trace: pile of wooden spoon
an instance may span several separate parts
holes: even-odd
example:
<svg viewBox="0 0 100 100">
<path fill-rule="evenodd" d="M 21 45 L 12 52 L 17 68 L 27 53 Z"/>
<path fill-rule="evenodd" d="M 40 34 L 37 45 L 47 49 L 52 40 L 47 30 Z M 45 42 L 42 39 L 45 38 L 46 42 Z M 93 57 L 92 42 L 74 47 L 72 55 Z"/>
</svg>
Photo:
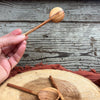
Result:
<svg viewBox="0 0 100 100">
<path fill-rule="evenodd" d="M 27 89 L 23 87 L 18 86 L 10 83 L 7 84 L 7 86 L 20 90 L 24 92 L 26 92 L 30 94 L 35 95 L 37 96 L 39 100 L 64 100 L 64 97 L 63 96 L 58 89 L 57 85 L 56 85 L 52 76 L 50 76 L 49 79 L 53 87 L 50 87 L 44 88 L 37 93 L 31 90 Z"/>
</svg>

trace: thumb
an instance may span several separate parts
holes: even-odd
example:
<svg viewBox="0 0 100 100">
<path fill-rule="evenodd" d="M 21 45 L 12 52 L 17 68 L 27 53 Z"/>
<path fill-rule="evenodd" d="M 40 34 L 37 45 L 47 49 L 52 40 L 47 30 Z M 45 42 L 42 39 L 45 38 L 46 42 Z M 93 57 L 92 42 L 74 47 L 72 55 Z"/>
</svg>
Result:
<svg viewBox="0 0 100 100">
<path fill-rule="evenodd" d="M 25 40 L 25 35 L 23 34 L 16 35 L 14 34 L 9 34 L 9 35 L 5 37 L 5 36 L 0 38 L 0 48 L 7 46 L 13 45 L 17 45 L 18 44 L 24 40 Z"/>
</svg>

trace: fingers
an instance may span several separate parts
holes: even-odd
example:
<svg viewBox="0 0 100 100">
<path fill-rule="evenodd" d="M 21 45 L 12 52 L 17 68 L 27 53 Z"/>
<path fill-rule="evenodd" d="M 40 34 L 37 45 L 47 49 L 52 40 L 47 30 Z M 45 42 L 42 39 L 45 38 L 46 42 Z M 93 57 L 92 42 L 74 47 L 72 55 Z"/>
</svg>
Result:
<svg viewBox="0 0 100 100">
<path fill-rule="evenodd" d="M 9 58 L 9 62 L 12 68 L 19 62 L 23 55 L 25 51 L 26 47 L 26 41 L 23 41 L 18 48 L 15 54 L 13 55 Z"/>
<path fill-rule="evenodd" d="M 23 32 L 22 31 L 21 29 L 16 29 L 11 32 L 3 36 L 3 37 L 7 37 L 11 35 L 19 35 Z"/>
<path fill-rule="evenodd" d="M 8 34 L 9 35 L 19 35 L 23 32 L 22 31 L 21 29 L 17 29 L 13 31 Z"/>
<path fill-rule="evenodd" d="M 25 51 L 26 47 L 26 41 L 24 41 L 28 39 L 27 35 L 25 38 L 25 35 L 22 34 L 21 36 L 22 31 L 19 29 L 17 29 L 8 34 L 0 38 L 0 50 L 2 49 L 3 52 L 1 53 L 0 60 L 0 83 L 4 81 L 8 76 L 11 69 L 12 68 L 17 64 L 23 55 Z M 9 59 L 5 57 L 7 56 L 4 55 L 8 55 L 10 56 Z"/>
<path fill-rule="evenodd" d="M 11 51 L 12 53 L 12 49 L 13 51 L 16 46 L 17 45 L 9 45 L 11 46 L 7 46 L 2 48 L 2 52 L 6 55 L 8 55 Z M 17 29 L 13 31 L 5 36 L 6 37 L 8 37 L 10 35 L 20 35 L 22 33 L 21 29 Z M 26 41 L 28 38 L 28 36 L 26 36 L 25 39 Z"/>
<path fill-rule="evenodd" d="M 4 70 L 2 66 L 0 66 L 0 85 L 8 76 L 8 75 L 5 70 Z"/>
<path fill-rule="evenodd" d="M 9 46 L 7 46 L 2 48 L 2 52 L 6 55 L 14 49 L 16 47 L 13 45 Z M 12 35 L 19 35 L 23 32 L 22 31 L 21 29 L 17 29 L 4 36 L 4 38 Z"/>
<path fill-rule="evenodd" d="M 26 36 L 25 40 L 29 39 L 28 38 L 28 36 Z"/>
<path fill-rule="evenodd" d="M 13 46 L 9 46 L 2 48 L 2 51 L 6 57 L 10 52 L 12 52 L 13 51 L 16 46 L 17 45 L 11 45 Z"/>
<path fill-rule="evenodd" d="M 15 30 L 10 33 L 6 36 L 0 38 L 0 46 L 1 48 L 6 46 L 15 45 L 21 42 L 26 39 L 25 35 L 23 34 L 21 34 L 21 30 L 20 29 L 16 29 L 18 30 Z M 18 36 L 18 34 L 19 34 L 19 35 Z"/>
<path fill-rule="evenodd" d="M 13 49 L 15 52 L 15 47 L 17 50 L 18 45 L 21 45 L 19 44 L 16 45 L 13 45 L 5 47 L 2 48 L 2 51 L 5 55 L 6 57 L 7 55 L 10 56 L 8 54 L 12 52 L 13 54 Z M 25 40 L 29 39 L 28 38 L 27 36 Z"/>
<path fill-rule="evenodd" d="M 8 61 L 8 57 L 7 59 L 4 54 L 1 54 L 0 57 L 0 65 L 6 72 L 8 76 L 10 72 L 11 71 L 11 67 Z"/>
</svg>

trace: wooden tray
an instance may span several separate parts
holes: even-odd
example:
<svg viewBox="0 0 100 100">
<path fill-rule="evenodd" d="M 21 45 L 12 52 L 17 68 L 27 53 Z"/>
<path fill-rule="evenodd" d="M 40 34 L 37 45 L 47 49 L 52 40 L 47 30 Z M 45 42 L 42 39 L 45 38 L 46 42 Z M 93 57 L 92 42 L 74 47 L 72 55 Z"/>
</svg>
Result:
<svg viewBox="0 0 100 100">
<path fill-rule="evenodd" d="M 44 70 L 40 70 L 30 71 L 16 75 L 16 76 L 9 79 L 3 84 L 0 87 L 0 100 L 38 100 L 37 98 L 32 95 L 28 94 L 12 88 L 8 87 L 7 88 L 7 83 L 11 83 L 17 85 L 22 86 L 26 88 L 31 89 L 35 91 L 36 89 L 37 93 L 41 88 L 45 88 L 47 86 L 50 86 L 50 84 L 48 85 L 46 84 L 49 83 L 44 79 L 48 80 L 48 78 L 51 74 L 53 78 L 54 76 L 55 81 L 59 80 L 60 81 L 60 85 L 58 84 L 59 82 L 57 82 L 57 85 L 59 89 L 60 90 L 65 98 L 65 100 L 100 100 L 100 89 L 93 83 L 89 80 L 79 75 L 71 73 L 71 72 L 64 71 L 58 70 L 46 69 Z M 40 84 L 38 81 L 36 80 L 40 80 Z M 62 92 L 63 90 L 66 92 Z M 46 82 L 47 82 L 48 83 L 44 83 Z M 35 85 L 33 84 L 36 83 Z"/>
</svg>

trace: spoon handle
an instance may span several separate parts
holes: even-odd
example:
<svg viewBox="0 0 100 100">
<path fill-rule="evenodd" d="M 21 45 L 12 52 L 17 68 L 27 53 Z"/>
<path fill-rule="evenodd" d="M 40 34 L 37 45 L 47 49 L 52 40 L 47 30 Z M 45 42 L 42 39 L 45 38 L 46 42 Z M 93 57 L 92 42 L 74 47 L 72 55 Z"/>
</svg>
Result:
<svg viewBox="0 0 100 100">
<path fill-rule="evenodd" d="M 49 22 L 53 19 L 58 18 L 59 17 L 59 13 L 62 11 L 59 11 L 56 13 L 48 19 L 41 23 L 41 24 L 30 30 L 23 34 L 26 36 L 39 28 Z"/>
<path fill-rule="evenodd" d="M 45 21 L 39 25 L 34 28 L 30 30 L 23 34 L 26 36 L 39 28 L 50 21 L 51 21 L 51 18 L 49 18 L 49 19 Z"/>
<path fill-rule="evenodd" d="M 25 92 L 38 96 L 36 95 L 38 94 L 33 91 L 19 86 L 12 84 L 8 83 L 7 86 L 20 90 Z"/>
<path fill-rule="evenodd" d="M 53 77 L 51 76 L 49 76 L 49 80 L 50 80 L 52 85 L 53 85 L 54 88 L 58 89 L 58 88 L 55 82 L 54 81 Z"/>
<path fill-rule="evenodd" d="M 57 89 L 60 95 L 61 99 L 62 100 L 64 100 L 64 98 L 60 91 L 59 90 L 52 76 L 49 76 L 49 81 L 50 79 L 52 86 L 53 84 L 53 87 Z"/>
</svg>

